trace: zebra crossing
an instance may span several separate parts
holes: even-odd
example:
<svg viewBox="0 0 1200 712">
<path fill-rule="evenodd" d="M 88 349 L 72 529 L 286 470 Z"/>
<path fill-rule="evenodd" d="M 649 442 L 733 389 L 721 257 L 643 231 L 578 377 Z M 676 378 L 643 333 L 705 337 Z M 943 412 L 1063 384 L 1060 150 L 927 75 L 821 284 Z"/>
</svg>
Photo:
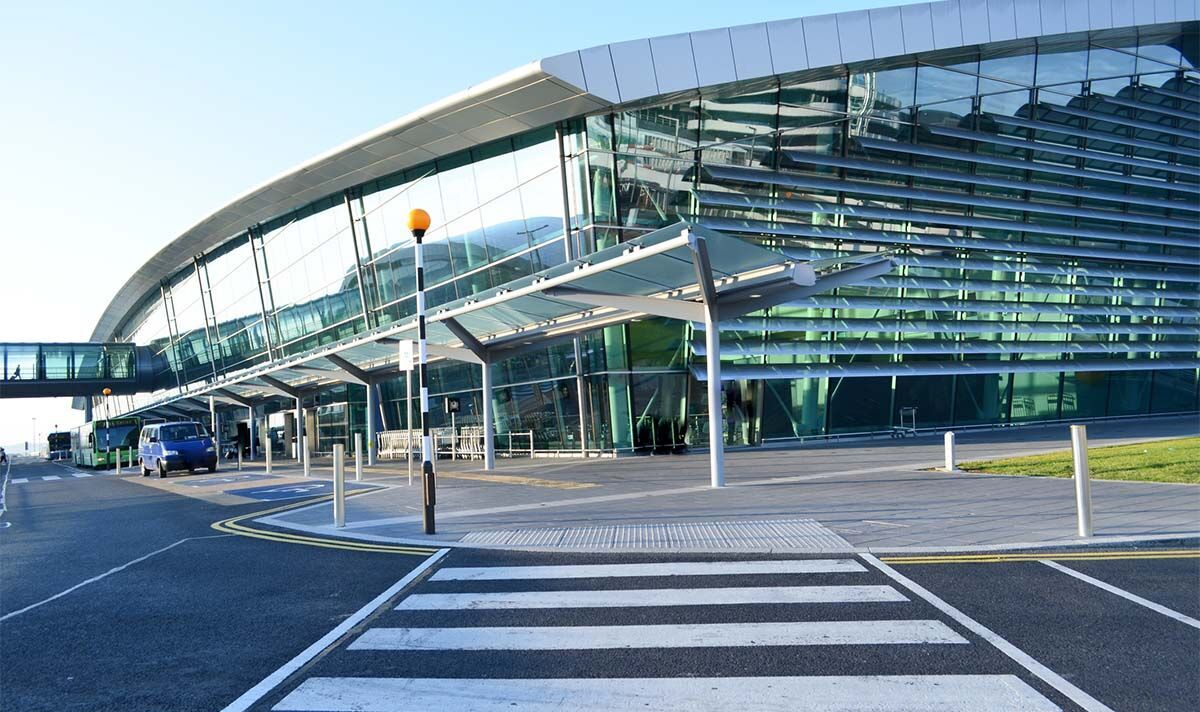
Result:
<svg viewBox="0 0 1200 712">
<path fill-rule="evenodd" d="M 116 476 L 117 472 L 100 470 L 93 472 L 86 472 L 75 470 L 70 470 L 61 475 L 50 475 L 14 478 L 10 479 L 10 484 L 17 485 L 40 481 L 48 482 L 96 477 L 111 476 Z"/>
<path fill-rule="evenodd" d="M 455 566 L 439 567 L 404 597 L 344 638 L 342 643 L 268 700 L 269 709 L 291 712 L 357 710 L 453 710 L 466 712 L 600 710 L 964 710 L 1061 710 L 1053 692 L 997 650 L 876 570 L 853 558 Z"/>
</svg>

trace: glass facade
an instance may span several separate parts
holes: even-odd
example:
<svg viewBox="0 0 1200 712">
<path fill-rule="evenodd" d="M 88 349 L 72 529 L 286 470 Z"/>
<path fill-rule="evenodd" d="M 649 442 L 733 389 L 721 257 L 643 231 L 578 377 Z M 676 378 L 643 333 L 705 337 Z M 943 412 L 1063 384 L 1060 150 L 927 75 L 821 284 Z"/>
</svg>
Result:
<svg viewBox="0 0 1200 712">
<path fill-rule="evenodd" d="M 727 442 L 730 446 L 817 435 L 883 431 L 897 426 L 901 408 L 916 408 L 917 426 L 966 426 L 1197 410 L 1200 165 L 1196 24 L 1181 25 L 1047 37 L 811 71 L 716 87 L 663 103 L 584 117 L 471 149 L 367 183 L 246 230 L 165 280 L 160 294 L 129 316 L 117 337 L 151 345 L 161 357 L 160 392 L 131 399 L 130 406 L 270 360 L 289 357 L 405 320 L 415 312 L 413 251 L 404 216 L 418 206 L 435 216 L 425 247 L 429 303 L 434 308 L 682 220 L 695 222 L 806 261 L 888 251 L 898 266 L 886 276 L 721 323 Z M 670 320 L 646 319 L 582 335 L 579 346 L 554 344 L 493 365 L 497 432 L 533 431 L 536 449 L 578 449 L 580 400 L 587 415 L 581 431 L 592 449 L 672 450 L 707 442 L 707 419 L 699 326 Z M 478 366 L 442 363 L 430 368 L 434 424 L 445 424 L 441 396 L 461 397 L 460 425 L 476 424 L 482 410 Z M 320 409 L 320 437 L 334 442 L 364 428 L 362 387 L 348 386 L 311 398 Z M 384 427 L 403 427 L 408 420 L 403 375 L 381 384 Z"/>
</svg>

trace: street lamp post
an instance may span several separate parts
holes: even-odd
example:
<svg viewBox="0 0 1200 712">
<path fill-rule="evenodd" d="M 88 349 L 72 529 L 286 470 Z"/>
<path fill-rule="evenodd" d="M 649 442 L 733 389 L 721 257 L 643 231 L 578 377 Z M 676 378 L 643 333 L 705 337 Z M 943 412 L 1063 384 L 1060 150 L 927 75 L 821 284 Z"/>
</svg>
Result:
<svg viewBox="0 0 1200 712">
<path fill-rule="evenodd" d="M 421 209 L 413 209 L 408 214 L 407 225 L 414 238 L 414 257 L 416 276 L 416 303 L 418 326 L 418 360 L 419 396 L 421 411 L 422 448 L 423 522 L 423 532 L 430 535 L 435 533 L 435 517 L 436 489 L 430 426 L 427 369 L 426 316 L 425 287 L 423 264 L 423 238 L 431 222 L 429 214 Z"/>
</svg>

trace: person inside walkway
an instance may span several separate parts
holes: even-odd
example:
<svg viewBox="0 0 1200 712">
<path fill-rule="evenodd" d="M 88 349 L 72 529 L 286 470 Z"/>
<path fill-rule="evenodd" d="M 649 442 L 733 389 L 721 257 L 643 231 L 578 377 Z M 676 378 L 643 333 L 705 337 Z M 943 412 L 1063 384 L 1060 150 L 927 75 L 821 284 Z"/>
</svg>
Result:
<svg viewBox="0 0 1200 712">
<path fill-rule="evenodd" d="M 20 374 L 21 366 L 17 365 L 12 373 L 9 378 L 9 380 L 20 380 Z"/>
</svg>

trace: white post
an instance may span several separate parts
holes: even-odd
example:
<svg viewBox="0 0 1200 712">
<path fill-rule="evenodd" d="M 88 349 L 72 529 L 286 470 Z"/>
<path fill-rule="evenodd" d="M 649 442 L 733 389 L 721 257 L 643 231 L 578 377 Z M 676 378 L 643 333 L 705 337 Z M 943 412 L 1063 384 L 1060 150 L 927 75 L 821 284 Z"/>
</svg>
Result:
<svg viewBox="0 0 1200 712">
<path fill-rule="evenodd" d="M 241 472 L 243 465 L 243 456 L 241 447 L 239 442 L 236 447 L 237 455 L 237 470 Z"/>
<path fill-rule="evenodd" d="M 306 433 L 302 439 L 303 477 L 311 477 L 310 462 L 310 450 L 308 440 L 308 436 Z"/>
<path fill-rule="evenodd" d="M 709 413 L 710 468 L 712 488 L 724 487 L 723 453 L 724 425 L 722 407 L 722 397 L 720 355 L 720 333 L 714 307 L 706 307 L 705 312 L 705 327 L 708 405 Z"/>
<path fill-rule="evenodd" d="M 451 457 L 452 461 L 457 459 L 457 444 L 458 438 L 457 433 L 455 412 L 450 414 L 451 422 Z"/>
<path fill-rule="evenodd" d="M 342 528 L 345 524 L 345 505 L 344 444 L 338 443 L 333 446 L 334 494 L 333 506 L 335 527 Z"/>
<path fill-rule="evenodd" d="M 482 394 L 483 406 L 482 410 L 484 446 L 484 470 L 495 470 L 494 418 L 492 401 L 493 393 L 493 382 L 489 363 L 484 363 L 482 367 Z"/>
<path fill-rule="evenodd" d="M 955 450 L 956 444 L 954 431 L 947 431 L 944 436 L 945 460 L 945 468 L 946 472 L 956 472 L 956 455 Z"/>
<path fill-rule="evenodd" d="M 1092 520 L 1092 509 L 1090 487 L 1090 473 L 1088 459 L 1086 425 L 1072 425 L 1070 428 L 1072 440 L 1078 527 L 1077 528 L 1079 537 L 1091 537 L 1093 533 Z"/>
<path fill-rule="evenodd" d="M 264 441 L 263 445 L 265 461 L 265 474 L 272 474 L 272 447 L 268 436 L 264 437 Z"/>
<path fill-rule="evenodd" d="M 412 380 L 413 372 L 410 368 L 406 373 L 405 381 L 406 383 L 406 452 L 408 483 L 411 486 L 413 482 L 413 456 L 412 425 Z"/>
<path fill-rule="evenodd" d="M 122 456 L 120 447 L 116 451 L 115 474 L 118 475 L 122 474 L 122 469 L 121 458 Z"/>
<path fill-rule="evenodd" d="M 221 459 L 220 433 L 218 417 L 216 411 L 214 398 L 210 395 L 209 399 L 210 421 L 211 433 L 214 447 L 216 448 L 216 458 L 219 463 Z"/>
<path fill-rule="evenodd" d="M 355 433 L 354 438 L 355 468 L 355 481 L 361 481 L 362 479 L 363 468 L 362 447 L 362 433 Z"/>
<path fill-rule="evenodd" d="M 378 435 L 377 421 L 378 417 L 378 404 L 374 385 L 367 383 L 366 388 L 366 399 L 367 465 L 376 466 L 376 458 Z"/>
<path fill-rule="evenodd" d="M 248 411 L 249 415 L 248 420 L 249 446 L 249 458 L 252 462 L 256 457 L 255 426 L 254 407 L 248 407 Z"/>
<path fill-rule="evenodd" d="M 305 429 L 304 424 L 304 411 L 301 398 L 297 397 L 296 400 L 294 416 L 295 422 L 293 430 L 295 441 L 293 447 L 293 458 L 299 461 L 302 457 L 302 438 Z"/>
</svg>

